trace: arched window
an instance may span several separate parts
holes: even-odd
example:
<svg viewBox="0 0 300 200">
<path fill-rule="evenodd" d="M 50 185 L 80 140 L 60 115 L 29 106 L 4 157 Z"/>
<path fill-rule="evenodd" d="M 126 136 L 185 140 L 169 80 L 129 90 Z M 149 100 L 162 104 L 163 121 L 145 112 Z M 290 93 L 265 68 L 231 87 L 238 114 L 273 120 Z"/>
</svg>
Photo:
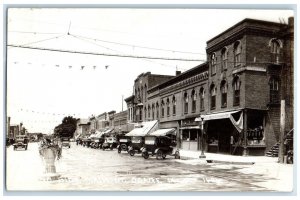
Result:
<svg viewBox="0 0 300 200">
<path fill-rule="evenodd" d="M 274 39 L 272 39 L 270 43 L 271 49 L 272 59 L 271 57 L 272 62 L 278 63 L 279 61 L 279 57 L 281 45 L 280 40 Z"/>
<path fill-rule="evenodd" d="M 204 103 L 204 97 L 205 91 L 203 87 L 201 87 L 200 90 L 200 111 L 204 111 L 205 110 Z"/>
<path fill-rule="evenodd" d="M 170 101 L 168 97 L 166 102 L 167 106 L 167 116 L 170 116 Z"/>
<path fill-rule="evenodd" d="M 173 95 L 172 99 L 173 109 L 173 115 L 176 115 L 176 99 L 174 95 Z"/>
<path fill-rule="evenodd" d="M 188 113 L 188 95 L 186 91 L 184 94 L 184 112 L 185 114 Z"/>
<path fill-rule="evenodd" d="M 155 106 L 153 102 L 152 107 L 152 118 L 154 121 L 155 117 Z"/>
<path fill-rule="evenodd" d="M 147 109 L 145 105 L 144 112 L 144 118 L 146 122 L 147 114 Z"/>
<path fill-rule="evenodd" d="M 275 77 L 271 77 L 269 82 L 270 88 L 270 103 L 279 103 L 279 97 L 280 99 L 279 92 L 279 78 Z"/>
<path fill-rule="evenodd" d="M 143 89 L 143 85 L 141 88 L 141 102 L 143 102 L 143 98 L 144 94 Z"/>
<path fill-rule="evenodd" d="M 212 84 L 210 88 L 210 93 L 211 103 L 211 107 L 210 105 L 211 109 L 211 110 L 216 108 L 216 88 L 214 84 Z"/>
<path fill-rule="evenodd" d="M 141 102 L 141 98 L 140 89 L 138 87 L 138 101 Z"/>
<path fill-rule="evenodd" d="M 148 105 L 148 119 L 150 119 L 151 109 L 150 105 Z"/>
<path fill-rule="evenodd" d="M 216 73 L 216 68 L 217 60 L 216 55 L 214 52 L 211 56 L 211 73 L 212 75 Z"/>
<path fill-rule="evenodd" d="M 220 87 L 221 91 L 221 106 L 222 108 L 227 107 L 227 84 L 225 80 L 224 79 L 221 83 L 221 89 Z"/>
<path fill-rule="evenodd" d="M 146 103 L 147 99 L 147 85 L 145 84 L 144 88 L 145 96 L 144 94 L 145 100 Z"/>
<path fill-rule="evenodd" d="M 161 102 L 161 116 L 163 119 L 164 115 L 164 104 L 165 104 L 163 100 Z"/>
<path fill-rule="evenodd" d="M 228 52 L 227 48 L 223 48 L 221 52 L 222 63 L 221 61 L 222 65 L 221 63 L 222 72 L 223 71 L 227 69 L 228 61 Z"/>
<path fill-rule="evenodd" d="M 240 89 L 241 83 L 239 78 L 238 76 L 234 78 L 233 81 L 233 89 L 234 93 L 232 94 L 234 94 L 233 101 L 233 105 L 235 106 L 240 105 Z"/>
<path fill-rule="evenodd" d="M 193 113 L 196 112 L 196 100 L 197 96 L 196 98 L 196 93 L 194 89 L 193 89 L 191 94 L 192 102 L 192 111 Z"/>
<path fill-rule="evenodd" d="M 157 121 L 159 118 L 159 104 L 160 103 L 156 102 L 156 115 Z"/>
<path fill-rule="evenodd" d="M 236 67 L 241 65 L 241 45 L 240 41 L 236 41 L 238 42 L 235 42 L 234 47 L 234 66 Z"/>
</svg>

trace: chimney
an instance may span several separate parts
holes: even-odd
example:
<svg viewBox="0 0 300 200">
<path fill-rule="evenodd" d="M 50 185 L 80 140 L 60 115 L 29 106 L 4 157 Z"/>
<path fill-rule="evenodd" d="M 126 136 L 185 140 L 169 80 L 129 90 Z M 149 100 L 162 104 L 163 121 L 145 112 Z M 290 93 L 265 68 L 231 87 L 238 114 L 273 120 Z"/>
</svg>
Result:
<svg viewBox="0 0 300 200">
<path fill-rule="evenodd" d="M 289 17 L 288 20 L 288 24 L 290 27 L 294 27 L 294 17 Z"/>
<path fill-rule="evenodd" d="M 181 73 L 182 72 L 177 70 L 176 72 L 176 76 L 180 75 Z"/>
</svg>

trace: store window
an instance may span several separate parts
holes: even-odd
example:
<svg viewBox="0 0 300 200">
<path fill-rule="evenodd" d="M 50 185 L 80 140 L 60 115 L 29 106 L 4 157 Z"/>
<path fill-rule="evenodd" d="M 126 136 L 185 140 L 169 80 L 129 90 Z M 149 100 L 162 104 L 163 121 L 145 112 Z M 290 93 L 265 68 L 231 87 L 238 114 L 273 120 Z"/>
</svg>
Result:
<svg viewBox="0 0 300 200">
<path fill-rule="evenodd" d="M 224 79 L 221 83 L 221 106 L 222 108 L 227 107 L 227 84 L 225 80 Z"/>
<path fill-rule="evenodd" d="M 212 84 L 211 87 L 210 91 L 211 105 L 210 107 L 211 109 L 212 110 L 216 108 L 216 88 L 214 84 Z"/>
<path fill-rule="evenodd" d="M 175 96 L 172 97 L 173 111 L 173 115 L 176 115 L 176 100 Z"/>
</svg>

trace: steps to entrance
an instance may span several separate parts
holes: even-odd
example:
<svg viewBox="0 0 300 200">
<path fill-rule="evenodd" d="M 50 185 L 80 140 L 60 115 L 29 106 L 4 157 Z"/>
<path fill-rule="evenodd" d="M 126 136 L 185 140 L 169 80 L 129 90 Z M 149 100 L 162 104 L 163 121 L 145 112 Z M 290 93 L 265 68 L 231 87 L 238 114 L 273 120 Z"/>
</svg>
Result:
<svg viewBox="0 0 300 200">
<path fill-rule="evenodd" d="M 279 151 L 279 144 L 281 143 L 277 143 L 272 147 L 271 148 L 266 154 L 266 156 L 271 157 L 278 157 Z"/>
</svg>

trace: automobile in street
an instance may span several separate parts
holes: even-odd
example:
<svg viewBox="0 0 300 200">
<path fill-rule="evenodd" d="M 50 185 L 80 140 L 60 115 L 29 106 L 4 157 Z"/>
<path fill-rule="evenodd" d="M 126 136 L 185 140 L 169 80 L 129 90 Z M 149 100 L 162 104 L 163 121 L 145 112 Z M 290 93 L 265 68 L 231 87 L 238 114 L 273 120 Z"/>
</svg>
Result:
<svg viewBox="0 0 300 200">
<path fill-rule="evenodd" d="M 132 136 L 131 139 L 131 143 L 128 148 L 128 154 L 129 152 L 130 156 L 134 156 L 137 153 L 141 153 L 141 149 L 144 145 L 144 142 L 145 140 L 143 136 Z"/>
<path fill-rule="evenodd" d="M 16 136 L 15 141 L 15 143 L 13 145 L 13 149 L 15 150 L 22 149 L 27 150 L 28 146 L 28 144 L 29 140 L 27 136 L 23 135 L 18 135 L 20 136 Z"/>
<path fill-rule="evenodd" d="M 107 138 L 106 136 L 104 142 L 102 146 L 102 150 L 104 150 L 108 149 L 112 150 L 117 147 L 117 141 L 116 137 L 112 136 L 108 136 Z"/>
<path fill-rule="evenodd" d="M 118 137 L 118 143 L 117 150 L 118 148 L 118 153 L 122 153 L 120 152 L 124 151 L 128 152 L 130 144 L 131 144 L 131 140 L 130 137 L 123 135 L 122 135 Z"/>
</svg>

